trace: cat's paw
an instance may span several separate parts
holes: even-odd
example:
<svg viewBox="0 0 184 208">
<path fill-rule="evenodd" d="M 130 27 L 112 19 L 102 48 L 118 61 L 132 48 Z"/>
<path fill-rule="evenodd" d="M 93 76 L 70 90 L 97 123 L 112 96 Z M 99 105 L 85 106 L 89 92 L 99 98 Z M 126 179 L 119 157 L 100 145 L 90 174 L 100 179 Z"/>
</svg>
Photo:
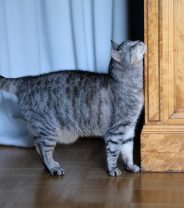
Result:
<svg viewBox="0 0 184 208">
<path fill-rule="evenodd" d="M 50 175 L 59 176 L 64 175 L 64 169 L 63 169 L 59 166 L 60 167 L 55 167 L 51 169 L 49 169 L 49 172 L 52 174 Z"/>
<path fill-rule="evenodd" d="M 126 168 L 127 170 L 135 173 L 140 172 L 140 167 L 134 164 L 132 165 L 128 165 Z"/>
<path fill-rule="evenodd" d="M 119 168 L 114 168 L 116 169 L 113 169 L 108 172 L 109 176 L 117 176 L 121 175 L 121 172 Z"/>
<path fill-rule="evenodd" d="M 52 165 L 51 163 L 48 169 L 51 174 L 51 175 L 58 176 L 64 175 L 64 169 L 62 168 L 58 162 L 54 161 L 53 160 Z"/>
</svg>

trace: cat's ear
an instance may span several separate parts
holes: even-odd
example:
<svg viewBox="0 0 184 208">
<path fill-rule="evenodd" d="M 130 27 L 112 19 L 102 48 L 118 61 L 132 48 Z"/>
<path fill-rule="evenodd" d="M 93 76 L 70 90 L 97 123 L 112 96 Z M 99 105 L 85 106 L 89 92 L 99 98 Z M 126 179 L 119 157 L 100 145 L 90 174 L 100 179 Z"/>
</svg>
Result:
<svg viewBox="0 0 184 208">
<path fill-rule="evenodd" d="M 119 63 L 121 62 L 122 56 L 121 52 L 120 51 L 112 50 L 111 53 L 111 57 L 116 61 Z"/>
<path fill-rule="evenodd" d="M 112 49 L 117 50 L 119 45 L 115 42 L 112 40 L 111 41 Z"/>
</svg>

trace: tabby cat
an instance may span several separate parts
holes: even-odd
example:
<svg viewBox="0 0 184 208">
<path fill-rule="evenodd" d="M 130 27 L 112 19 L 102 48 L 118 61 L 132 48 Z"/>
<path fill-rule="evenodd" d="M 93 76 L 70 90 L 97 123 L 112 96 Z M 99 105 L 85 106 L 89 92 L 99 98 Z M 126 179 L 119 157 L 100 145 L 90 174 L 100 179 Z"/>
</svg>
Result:
<svg viewBox="0 0 184 208">
<path fill-rule="evenodd" d="M 105 142 L 107 155 L 107 162 L 108 172 L 110 176 L 118 176 L 122 173 L 117 166 L 117 160 L 120 154 L 128 171 L 137 172 L 141 169 L 133 163 L 133 151 L 134 131 L 136 123 L 143 105 L 143 58 L 146 48 L 143 42 L 139 41 L 127 41 L 119 45 L 112 41 L 111 61 L 108 74 L 104 74 L 80 71 L 62 71 L 45 74 L 37 76 L 30 76 L 18 78 L 8 78 L 0 77 L 0 89 L 7 91 L 14 94 L 18 97 L 18 102 L 21 108 L 22 113 L 26 119 L 31 132 L 34 138 L 36 149 L 40 156 L 43 163 L 52 175 L 63 175 L 64 171 L 60 164 L 53 159 L 53 152 L 57 142 L 67 144 L 76 141 L 78 137 L 98 136 L 103 137 Z"/>
</svg>

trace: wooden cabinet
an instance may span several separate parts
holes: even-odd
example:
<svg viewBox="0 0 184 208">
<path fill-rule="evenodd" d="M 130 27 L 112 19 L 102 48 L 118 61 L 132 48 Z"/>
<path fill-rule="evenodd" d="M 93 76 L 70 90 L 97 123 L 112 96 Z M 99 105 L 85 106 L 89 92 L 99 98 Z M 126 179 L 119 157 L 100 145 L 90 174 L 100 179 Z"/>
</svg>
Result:
<svg viewBox="0 0 184 208">
<path fill-rule="evenodd" d="M 184 171 L 184 0 L 145 0 L 144 11 L 145 39 L 148 49 L 145 59 L 145 124 L 141 136 L 141 165 L 143 171 Z"/>
</svg>

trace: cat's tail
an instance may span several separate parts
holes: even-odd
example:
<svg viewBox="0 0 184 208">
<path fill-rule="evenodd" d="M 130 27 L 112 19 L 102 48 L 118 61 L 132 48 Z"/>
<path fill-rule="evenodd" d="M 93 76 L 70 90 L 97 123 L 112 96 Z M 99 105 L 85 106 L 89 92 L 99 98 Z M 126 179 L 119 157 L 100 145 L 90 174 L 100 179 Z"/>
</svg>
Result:
<svg viewBox="0 0 184 208">
<path fill-rule="evenodd" d="M 4 90 L 11 93 L 16 94 L 17 94 L 18 87 L 20 83 L 20 79 L 18 78 L 6 78 L 2 76 L 0 76 L 0 90 Z"/>
</svg>

